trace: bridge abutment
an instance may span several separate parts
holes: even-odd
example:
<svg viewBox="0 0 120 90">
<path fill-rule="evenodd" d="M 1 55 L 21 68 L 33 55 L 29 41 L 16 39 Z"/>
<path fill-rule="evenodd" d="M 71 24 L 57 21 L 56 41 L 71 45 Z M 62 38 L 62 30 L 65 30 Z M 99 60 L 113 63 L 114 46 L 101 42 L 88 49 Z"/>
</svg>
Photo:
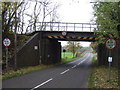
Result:
<svg viewBox="0 0 120 90">
<path fill-rule="evenodd" d="M 37 33 L 29 39 L 17 53 L 17 66 L 18 68 L 23 67 L 30 66 L 34 66 L 38 65 L 43 64 L 47 65 L 56 63 L 61 62 L 61 43 L 57 41 L 59 40 L 54 40 L 46 38 L 43 37 L 42 34 L 43 36 L 42 32 L 38 32 L 40 33 Z M 14 66 L 14 56 L 10 61 L 10 65 Z"/>
<path fill-rule="evenodd" d="M 43 39 L 41 39 L 39 43 L 40 49 L 39 47 L 40 51 L 39 49 L 40 53 L 39 51 L 40 59 L 40 63 L 42 64 L 46 64 L 46 65 L 60 62 L 61 60 L 61 43 L 56 40 L 52 40 L 45 38 Z"/>
<path fill-rule="evenodd" d="M 120 41 L 116 41 L 119 43 L 117 43 L 116 48 L 112 49 L 111 51 L 106 48 L 104 44 L 99 44 L 98 47 L 98 51 L 97 49 L 98 53 L 98 65 L 104 65 L 108 66 L 109 65 L 108 61 L 108 57 L 111 56 L 113 59 L 111 65 L 112 63 L 112 66 L 120 67 Z"/>
</svg>

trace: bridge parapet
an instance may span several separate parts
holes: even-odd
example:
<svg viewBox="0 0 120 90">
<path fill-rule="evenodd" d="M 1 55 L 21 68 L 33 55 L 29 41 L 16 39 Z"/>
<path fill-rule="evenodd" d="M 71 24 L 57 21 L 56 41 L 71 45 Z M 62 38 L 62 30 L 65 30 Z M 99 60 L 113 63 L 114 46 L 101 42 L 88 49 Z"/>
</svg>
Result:
<svg viewBox="0 0 120 90">
<path fill-rule="evenodd" d="M 97 29 L 97 24 L 89 23 L 73 23 L 59 22 L 39 22 L 34 25 L 30 25 L 27 29 L 27 33 L 31 33 L 37 31 L 67 31 L 82 32 L 94 32 L 95 29 Z"/>
</svg>

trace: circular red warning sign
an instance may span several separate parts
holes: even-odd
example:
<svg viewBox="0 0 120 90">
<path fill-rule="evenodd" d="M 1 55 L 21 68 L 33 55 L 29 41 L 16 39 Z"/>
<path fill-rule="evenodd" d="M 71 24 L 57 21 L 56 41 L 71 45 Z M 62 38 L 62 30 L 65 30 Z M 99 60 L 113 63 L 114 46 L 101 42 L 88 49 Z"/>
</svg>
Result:
<svg viewBox="0 0 120 90">
<path fill-rule="evenodd" d="M 105 41 L 107 42 L 105 44 L 108 49 L 114 49 L 115 48 L 117 44 L 115 39 L 111 38 Z"/>
<path fill-rule="evenodd" d="M 11 42 L 9 38 L 5 38 L 3 41 L 3 45 L 6 47 L 9 47 L 11 43 Z"/>
</svg>

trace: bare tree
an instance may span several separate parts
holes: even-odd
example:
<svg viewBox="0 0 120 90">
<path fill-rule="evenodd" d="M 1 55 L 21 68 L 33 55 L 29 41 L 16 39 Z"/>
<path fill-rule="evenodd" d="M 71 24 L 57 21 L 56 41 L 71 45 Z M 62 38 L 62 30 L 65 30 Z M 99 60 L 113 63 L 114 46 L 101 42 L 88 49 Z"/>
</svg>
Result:
<svg viewBox="0 0 120 90">
<path fill-rule="evenodd" d="M 57 10 L 58 5 L 54 5 L 54 8 L 53 5 L 52 8 L 51 9 L 51 4 L 52 6 L 53 4 L 51 1 L 47 0 L 42 1 L 42 2 L 38 0 L 35 0 L 34 5 L 34 9 L 33 14 L 26 13 L 27 16 L 30 17 L 29 22 L 28 26 L 27 24 L 26 32 L 30 31 L 28 29 L 36 31 L 37 30 L 37 26 L 38 22 L 41 22 L 43 23 L 40 24 L 40 23 L 38 24 L 40 25 L 42 26 L 38 29 L 40 30 L 44 30 L 46 23 L 44 23 L 46 21 L 52 21 L 50 20 L 55 21 L 55 19 L 53 19 L 53 16 L 54 18 L 56 13 L 54 13 L 58 11 Z M 52 15 L 52 20 L 51 18 L 48 20 L 48 16 L 49 18 L 51 14 Z"/>
<path fill-rule="evenodd" d="M 18 9 L 23 3 L 24 2 L 20 2 L 16 7 L 16 9 L 13 7 L 15 7 L 13 2 L 2 2 L 2 9 L 3 7 L 2 12 L 2 25 L 3 27 L 2 28 L 3 32 L 9 32 L 11 26 L 12 28 L 13 26 L 15 13 Z"/>
</svg>

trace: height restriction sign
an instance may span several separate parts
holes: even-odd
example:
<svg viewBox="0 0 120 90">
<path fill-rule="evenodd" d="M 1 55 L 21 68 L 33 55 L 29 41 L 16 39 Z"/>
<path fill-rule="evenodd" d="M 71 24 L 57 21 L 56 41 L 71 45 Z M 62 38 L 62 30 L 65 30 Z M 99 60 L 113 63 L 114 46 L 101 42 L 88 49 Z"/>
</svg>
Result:
<svg viewBox="0 0 120 90">
<path fill-rule="evenodd" d="M 6 47 L 9 47 L 11 43 L 11 42 L 9 38 L 5 38 L 3 41 L 3 45 Z"/>
<path fill-rule="evenodd" d="M 111 38 L 107 40 L 105 44 L 108 49 L 114 49 L 116 46 L 116 41 L 112 38 Z"/>
</svg>

